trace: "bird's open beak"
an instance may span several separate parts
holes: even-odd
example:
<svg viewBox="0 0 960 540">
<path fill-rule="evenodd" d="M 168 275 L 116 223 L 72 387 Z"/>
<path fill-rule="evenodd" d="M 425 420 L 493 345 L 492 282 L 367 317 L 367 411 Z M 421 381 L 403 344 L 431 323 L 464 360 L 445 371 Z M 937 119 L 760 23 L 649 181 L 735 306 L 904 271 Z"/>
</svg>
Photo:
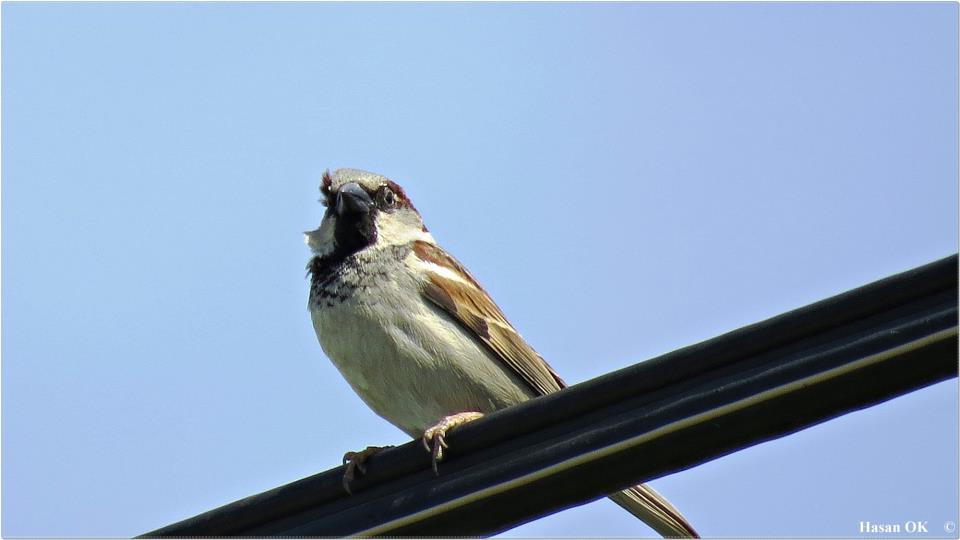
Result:
<svg viewBox="0 0 960 540">
<path fill-rule="evenodd" d="M 336 211 L 338 216 L 344 216 L 350 214 L 359 214 L 368 213 L 373 205 L 373 201 L 367 192 L 356 183 L 351 182 L 344 185 L 338 190 L 336 204 Z"/>
</svg>

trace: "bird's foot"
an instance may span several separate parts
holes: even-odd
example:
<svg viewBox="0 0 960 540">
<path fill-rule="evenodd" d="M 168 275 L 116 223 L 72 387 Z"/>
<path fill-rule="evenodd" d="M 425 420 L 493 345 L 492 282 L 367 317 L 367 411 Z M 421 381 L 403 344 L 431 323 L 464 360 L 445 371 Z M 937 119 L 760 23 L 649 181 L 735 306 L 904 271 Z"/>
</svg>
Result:
<svg viewBox="0 0 960 540">
<path fill-rule="evenodd" d="M 462 412 L 445 417 L 439 422 L 425 431 L 422 437 L 422 441 L 426 450 L 431 453 L 432 459 L 432 466 L 434 473 L 438 475 L 438 463 L 443 457 L 443 450 L 448 448 L 445 438 L 446 432 L 451 429 L 481 418 L 484 414 L 477 412 Z"/>
<path fill-rule="evenodd" d="M 393 447 L 392 446 L 369 446 L 363 450 L 358 452 L 346 452 L 343 457 L 343 463 L 347 466 L 342 481 L 344 489 L 349 494 L 353 494 L 350 486 L 351 482 L 356 478 L 358 471 L 361 475 L 366 473 L 366 462 L 369 457 L 381 451 Z"/>
</svg>

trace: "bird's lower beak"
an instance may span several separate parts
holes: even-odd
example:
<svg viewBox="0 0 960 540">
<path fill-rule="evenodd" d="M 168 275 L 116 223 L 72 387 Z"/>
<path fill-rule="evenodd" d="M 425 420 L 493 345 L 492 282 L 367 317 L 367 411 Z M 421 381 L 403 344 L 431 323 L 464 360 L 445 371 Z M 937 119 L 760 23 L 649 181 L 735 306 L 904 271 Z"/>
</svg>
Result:
<svg viewBox="0 0 960 540">
<path fill-rule="evenodd" d="M 341 186 L 337 194 L 336 211 L 339 216 L 368 213 L 373 205 L 373 201 L 367 192 L 356 183 L 351 182 Z"/>
</svg>

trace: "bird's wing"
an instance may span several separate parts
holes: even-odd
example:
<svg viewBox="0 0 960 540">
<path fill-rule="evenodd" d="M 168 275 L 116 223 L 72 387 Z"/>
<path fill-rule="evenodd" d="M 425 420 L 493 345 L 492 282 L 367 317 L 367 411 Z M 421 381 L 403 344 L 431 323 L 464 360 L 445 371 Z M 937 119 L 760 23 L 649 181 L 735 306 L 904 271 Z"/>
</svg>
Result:
<svg viewBox="0 0 960 540">
<path fill-rule="evenodd" d="M 414 246 L 414 254 L 427 265 L 429 278 L 423 289 L 423 295 L 449 314 L 493 352 L 494 356 L 515 372 L 538 394 L 542 395 L 557 391 L 566 385 L 553 370 L 522 338 L 507 320 L 495 303 L 463 266 L 451 256 L 433 244 L 417 241 Z M 677 509 L 649 486 L 639 485 L 609 496 L 612 500 L 648 524 L 666 538 L 676 537 L 700 538 L 697 533 Z"/>
<path fill-rule="evenodd" d="M 500 309 L 478 283 L 458 261 L 434 244 L 418 241 L 414 245 L 413 253 L 426 265 L 429 277 L 423 289 L 424 296 L 449 314 L 481 342 L 502 362 L 513 371 L 538 395 L 548 394 L 563 388 L 565 384 L 552 368 L 525 341 L 507 320 Z"/>
</svg>

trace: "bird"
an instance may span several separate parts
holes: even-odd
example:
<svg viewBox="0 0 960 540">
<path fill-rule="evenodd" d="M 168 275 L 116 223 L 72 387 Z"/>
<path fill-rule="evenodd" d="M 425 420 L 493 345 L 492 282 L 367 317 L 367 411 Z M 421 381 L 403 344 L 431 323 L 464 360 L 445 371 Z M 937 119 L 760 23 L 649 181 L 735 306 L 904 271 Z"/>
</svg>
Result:
<svg viewBox="0 0 960 540">
<path fill-rule="evenodd" d="M 320 190 L 325 211 L 319 227 L 304 234 L 312 255 L 307 266 L 310 282 L 308 309 L 322 350 L 354 390 L 373 411 L 415 439 L 420 438 L 432 458 L 434 472 L 444 453 L 446 432 L 491 412 L 560 390 L 567 385 L 550 365 L 523 339 L 491 297 L 460 262 L 439 246 L 402 187 L 385 176 L 357 169 L 346 168 L 323 172 Z M 699 537 L 695 529 L 671 503 L 647 485 L 641 484 L 608 496 L 665 537 Z M 348 492 L 355 475 L 365 473 L 365 460 L 385 447 L 371 446 L 362 451 L 345 453 L 344 487 Z"/>
</svg>

